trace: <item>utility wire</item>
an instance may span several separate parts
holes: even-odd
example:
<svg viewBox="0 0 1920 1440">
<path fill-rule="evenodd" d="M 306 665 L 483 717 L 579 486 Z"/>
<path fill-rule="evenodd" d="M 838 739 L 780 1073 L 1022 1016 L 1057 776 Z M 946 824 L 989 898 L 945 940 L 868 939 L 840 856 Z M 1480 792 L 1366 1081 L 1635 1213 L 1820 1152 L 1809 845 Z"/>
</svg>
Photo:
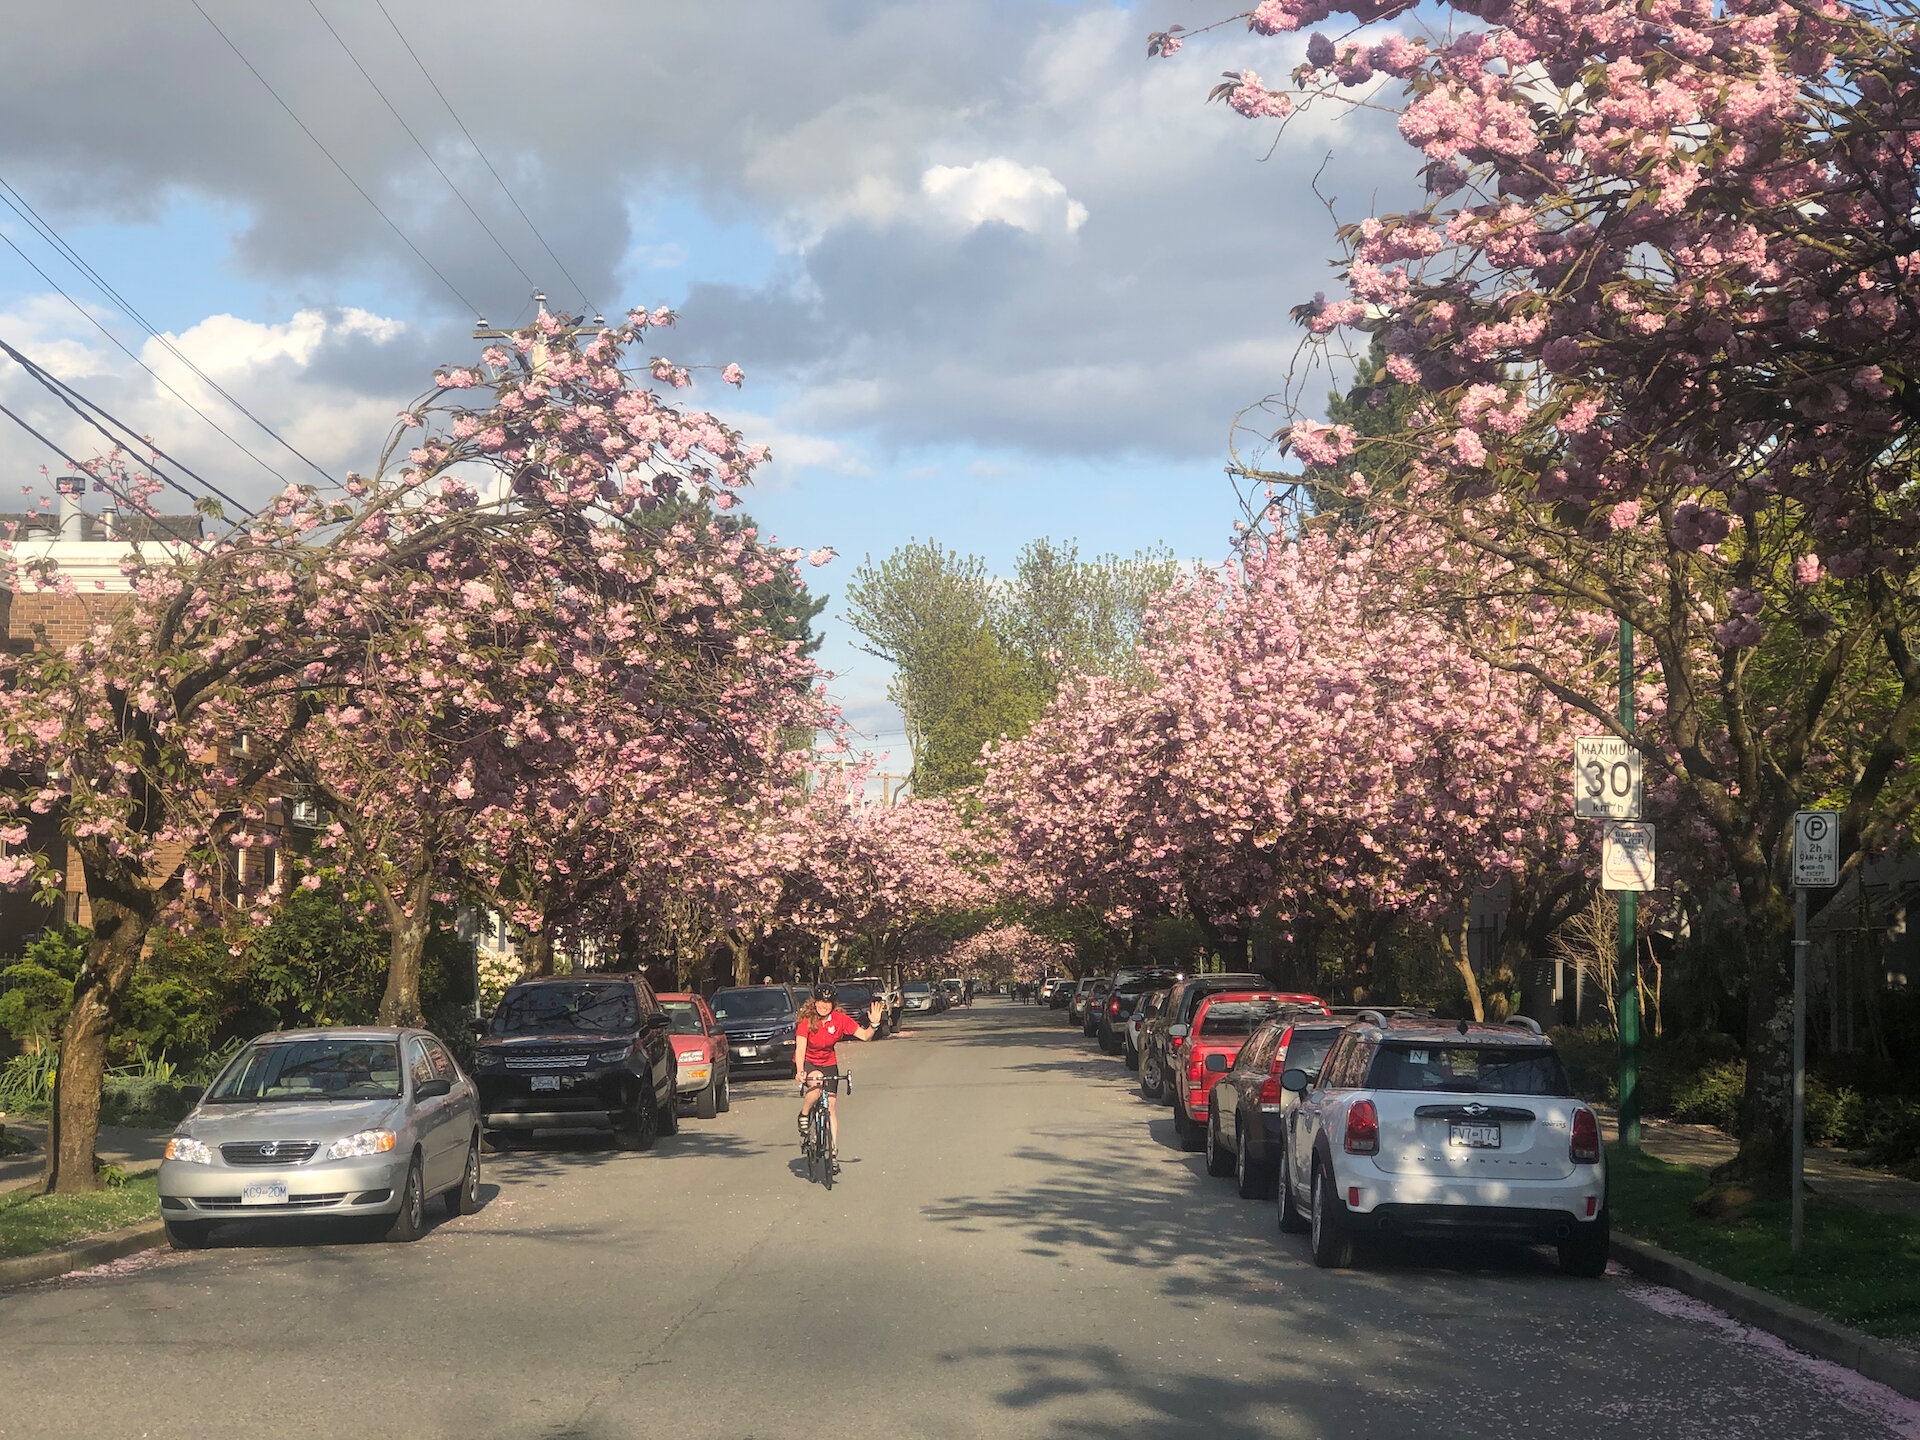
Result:
<svg viewBox="0 0 1920 1440">
<path fill-rule="evenodd" d="M 143 369 L 159 384 L 230 443 L 285 484 L 285 478 L 171 386 L 83 306 L 63 289 L 9 237 L 0 231 L 0 239 L 38 275 L 109 340 L 113 344 Z"/>
<path fill-rule="evenodd" d="M 504 257 L 530 288 L 538 288 L 537 282 L 519 263 L 459 188 L 394 105 L 320 8 L 316 0 L 308 0 L 310 7 L 372 89 L 448 187 Z"/>
<path fill-rule="evenodd" d="M 468 313 L 477 316 L 481 313 L 419 248 L 314 133 L 197 0 L 188 0 L 294 122 L 402 242 L 460 303 Z"/>
<path fill-rule="evenodd" d="M 85 467 L 60 446 L 8 407 L 0 404 L 0 412 L 62 458 L 73 469 L 85 473 Z"/>
<path fill-rule="evenodd" d="M 0 340 L 0 351 L 10 357 L 79 417 L 117 448 L 130 443 L 164 459 L 172 466 L 242 513 L 251 514 L 250 510 L 162 449 L 148 437 L 142 436 L 123 421 L 47 371 L 4 340 Z M 158 479 L 196 503 L 203 498 L 172 479 L 155 463 L 148 466 Z M 86 411 L 96 412 L 121 430 L 127 438 L 118 437 Z"/>
<path fill-rule="evenodd" d="M 538 227 L 522 206 L 433 77 L 386 7 L 384 0 L 375 0 L 376 5 L 433 90 L 516 211 L 561 273 L 580 295 L 588 310 L 599 313 L 582 287 L 559 258 Z"/>
<path fill-rule="evenodd" d="M 210 389 L 272 439 L 330 484 L 339 483 L 329 473 L 282 436 L 204 371 L 170 338 L 161 332 L 87 261 L 4 177 L 0 177 L 0 199 L 18 215 L 127 316 Z M 248 455 L 264 466 L 264 462 L 247 450 Z M 106 333 L 89 313 L 88 319 Z M 27 261 L 35 270 L 45 276 L 32 261 Z M 197 407 L 179 397 L 199 414 Z M 145 363 L 135 356 L 135 360 L 145 368 Z M 155 379 L 166 385 L 156 373 Z M 245 450 L 236 439 L 234 444 Z"/>
</svg>

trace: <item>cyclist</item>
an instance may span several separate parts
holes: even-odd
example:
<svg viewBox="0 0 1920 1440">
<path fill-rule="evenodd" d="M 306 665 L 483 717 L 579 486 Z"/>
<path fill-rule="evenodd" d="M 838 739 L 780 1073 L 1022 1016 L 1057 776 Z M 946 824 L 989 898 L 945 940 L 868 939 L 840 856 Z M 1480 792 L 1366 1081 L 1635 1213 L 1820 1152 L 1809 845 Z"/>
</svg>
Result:
<svg viewBox="0 0 1920 1440">
<path fill-rule="evenodd" d="M 867 1024 L 863 1026 L 835 1006 L 835 989 L 824 983 L 813 990 L 812 999 L 797 1025 L 795 1047 L 796 1081 L 803 1083 L 803 1104 L 798 1117 L 799 1133 L 804 1143 L 810 1113 L 821 1098 L 826 1077 L 838 1078 L 836 1045 L 849 1036 L 866 1042 L 876 1033 L 885 1006 L 877 997 L 869 1007 Z M 838 1125 L 835 1093 L 826 1092 L 833 1158 L 837 1160 Z"/>
</svg>

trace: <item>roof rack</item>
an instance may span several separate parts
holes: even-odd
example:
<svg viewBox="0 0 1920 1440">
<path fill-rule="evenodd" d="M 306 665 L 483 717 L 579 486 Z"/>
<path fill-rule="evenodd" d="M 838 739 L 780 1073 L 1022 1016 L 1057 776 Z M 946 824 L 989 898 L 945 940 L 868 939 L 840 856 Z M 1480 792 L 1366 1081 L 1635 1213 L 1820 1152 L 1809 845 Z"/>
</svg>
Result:
<svg viewBox="0 0 1920 1440">
<path fill-rule="evenodd" d="M 1538 1022 L 1530 1017 L 1524 1016 L 1512 1016 L 1505 1021 L 1506 1025 L 1530 1031 L 1534 1036 L 1543 1036 L 1544 1032 Z"/>
<path fill-rule="evenodd" d="M 1355 1019 L 1360 1022 L 1370 1023 L 1384 1029 L 1389 1026 L 1389 1017 L 1379 1009 L 1363 1008 L 1357 1012 Z"/>
</svg>

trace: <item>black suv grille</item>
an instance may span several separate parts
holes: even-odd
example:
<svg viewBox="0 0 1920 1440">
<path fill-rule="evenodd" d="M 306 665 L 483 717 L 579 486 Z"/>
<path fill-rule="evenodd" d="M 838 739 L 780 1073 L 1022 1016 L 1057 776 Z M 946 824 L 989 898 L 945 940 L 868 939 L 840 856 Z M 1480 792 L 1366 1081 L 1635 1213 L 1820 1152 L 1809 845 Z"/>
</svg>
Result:
<svg viewBox="0 0 1920 1440">
<path fill-rule="evenodd" d="M 263 1166 L 297 1164 L 311 1159 L 318 1149 L 318 1141 L 268 1141 L 223 1144 L 220 1150 L 227 1163 L 233 1165 L 258 1165 Z"/>
</svg>

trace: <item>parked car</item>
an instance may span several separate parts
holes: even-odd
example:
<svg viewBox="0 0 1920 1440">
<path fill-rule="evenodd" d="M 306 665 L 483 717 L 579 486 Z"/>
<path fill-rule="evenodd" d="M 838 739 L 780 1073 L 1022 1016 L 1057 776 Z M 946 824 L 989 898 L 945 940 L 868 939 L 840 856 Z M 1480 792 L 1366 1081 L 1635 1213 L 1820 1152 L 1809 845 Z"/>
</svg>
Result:
<svg viewBox="0 0 1920 1440">
<path fill-rule="evenodd" d="M 1173 983 L 1166 1002 L 1143 1029 L 1140 1042 L 1140 1089 L 1145 1098 L 1171 1105 L 1174 1093 L 1167 1079 L 1198 1004 L 1207 995 L 1231 990 L 1266 991 L 1272 986 L 1267 976 L 1249 972 L 1231 972 L 1186 977 Z M 1178 1037 L 1171 1033 L 1176 1026 L 1180 1028 Z"/>
<path fill-rule="evenodd" d="M 1053 1009 L 1063 1008 L 1066 1003 L 1067 993 L 1075 983 L 1071 976 L 1054 976 L 1048 978 L 1042 985 L 1037 1002 Z"/>
<path fill-rule="evenodd" d="M 1114 983 L 1112 976 L 1098 976 L 1088 989 L 1080 1005 L 1080 1019 L 1083 1035 L 1091 1038 L 1097 1033 L 1101 1011 Z"/>
<path fill-rule="evenodd" d="M 1606 1162 L 1595 1112 L 1576 1099 L 1557 1051 L 1531 1019 L 1496 1024 L 1363 1014 L 1339 1036 L 1315 1080 L 1289 1114 L 1279 1211 L 1282 1229 L 1309 1231 L 1313 1260 L 1325 1268 L 1350 1264 L 1355 1234 L 1367 1232 L 1449 1237 L 1471 1234 L 1556 1245 L 1563 1270 L 1586 1277 L 1603 1274 L 1610 1252 Z M 1283 1088 L 1303 1090 L 1306 1072 L 1289 1068 L 1282 1076 Z"/>
<path fill-rule="evenodd" d="M 1145 992 L 1139 997 L 1131 1014 L 1127 1016 L 1124 1037 L 1126 1069 L 1137 1072 L 1141 1065 L 1141 1046 L 1145 1026 L 1162 1010 L 1169 993 L 1169 988 L 1160 988 Z"/>
<path fill-rule="evenodd" d="M 390 1240 L 406 1243 L 424 1232 L 427 1200 L 443 1195 L 449 1214 L 471 1214 L 479 1208 L 481 1108 L 475 1086 L 436 1036 L 409 1028 L 340 1028 L 277 1032 L 257 1037 L 233 1057 L 166 1143 L 156 1183 L 167 1240 L 176 1249 L 200 1248 L 220 1219 L 277 1220 L 329 1215 L 363 1217 Z"/>
<path fill-rule="evenodd" d="M 709 1002 L 717 1027 L 728 1037 L 729 1073 L 771 1072 L 791 1075 L 796 1025 L 799 1009 L 789 986 L 766 985 L 755 987 L 734 987 L 716 991 Z"/>
<path fill-rule="evenodd" d="M 664 993 L 657 997 L 671 1020 L 678 1075 L 678 1094 L 681 1099 L 691 1099 L 697 1116 L 706 1120 L 730 1109 L 730 1042 L 703 997 L 688 993 Z"/>
<path fill-rule="evenodd" d="M 1142 997 L 1170 985 L 1176 977 L 1172 971 L 1118 972 L 1109 990 L 1096 1004 L 1094 1033 L 1103 1052 L 1118 1055 L 1125 1047 L 1125 1031 L 1127 1023 Z M 1127 1068 L 1133 1069 L 1138 1060 L 1130 1055 Z"/>
<path fill-rule="evenodd" d="M 1210 1125 L 1210 1102 L 1213 1086 L 1231 1068 L 1242 1046 L 1260 1024 L 1281 1011 L 1278 992 L 1228 991 L 1212 993 L 1201 1000 L 1181 1050 L 1179 1068 L 1169 1071 L 1178 1077 L 1173 1087 L 1174 1125 L 1184 1149 L 1199 1150 L 1205 1144 Z"/>
<path fill-rule="evenodd" d="M 1090 976 L 1079 979 L 1067 994 L 1066 1010 L 1069 1023 L 1081 1024 L 1086 997 L 1101 977 Z"/>
<path fill-rule="evenodd" d="M 1288 1067 L 1316 1075 L 1329 1047 L 1346 1026 L 1343 1020 L 1299 1017 L 1296 1012 L 1284 1012 L 1261 1025 L 1241 1049 L 1231 1069 L 1217 1082 L 1210 1098 L 1210 1125 L 1206 1153 L 1210 1174 L 1234 1174 L 1242 1198 L 1271 1198 L 1275 1193 L 1285 1140 L 1286 1113 L 1298 1103 L 1298 1093 L 1284 1089 L 1280 1079 Z"/>
<path fill-rule="evenodd" d="M 906 1012 L 931 1014 L 936 1011 L 936 996 L 933 988 L 927 981 L 909 981 L 903 986 L 904 1008 Z"/>
<path fill-rule="evenodd" d="M 508 989 L 489 1021 L 477 1021 L 474 1063 L 487 1139 L 499 1149 L 539 1129 L 610 1130 L 626 1148 L 643 1150 L 677 1129 L 677 1065 L 670 1020 L 645 979 L 637 974 L 586 973 L 524 981 Z"/>
<path fill-rule="evenodd" d="M 866 1023 L 868 1009 L 873 999 L 881 999 L 884 1007 L 881 1021 L 874 1038 L 884 1038 L 898 1029 L 899 1011 L 892 1003 L 888 986 L 881 978 L 869 975 L 858 975 L 832 981 L 836 992 L 835 1005 L 862 1024 Z"/>
</svg>

